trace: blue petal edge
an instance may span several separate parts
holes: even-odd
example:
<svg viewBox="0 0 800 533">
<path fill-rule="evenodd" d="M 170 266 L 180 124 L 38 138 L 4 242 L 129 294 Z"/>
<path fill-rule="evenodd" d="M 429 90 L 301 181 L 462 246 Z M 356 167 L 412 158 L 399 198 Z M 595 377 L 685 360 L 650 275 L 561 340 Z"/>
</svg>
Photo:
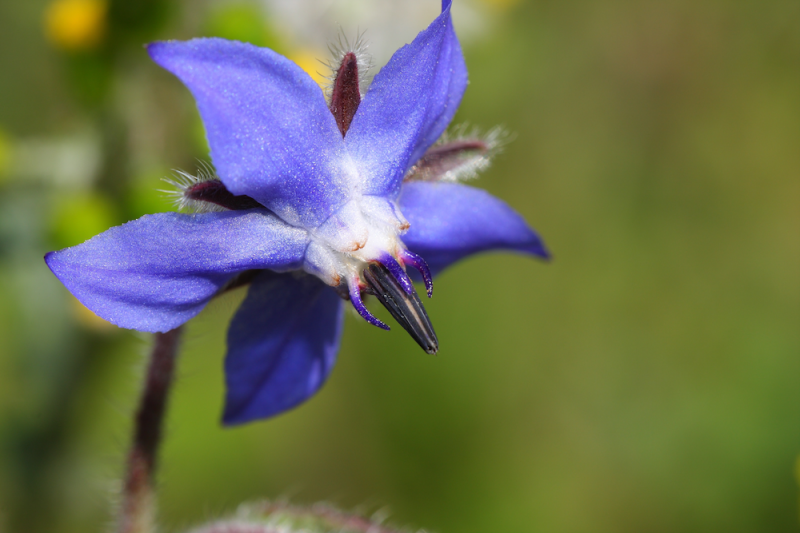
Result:
<svg viewBox="0 0 800 533">
<path fill-rule="evenodd" d="M 108 230 L 79 245 L 47 254 L 45 260 L 51 270 L 74 296 L 97 315 L 121 327 L 150 332 L 166 332 L 184 323 L 197 314 L 222 286 L 236 274 L 249 269 L 280 269 L 300 268 L 307 244 L 307 234 L 303 231 L 290 227 L 263 209 L 245 211 L 198 214 L 163 213 L 146 216 Z"/>
<path fill-rule="evenodd" d="M 402 238 L 409 250 L 423 257 L 435 275 L 453 263 L 472 254 L 493 250 L 509 250 L 548 259 L 550 255 L 543 242 L 536 232 L 528 226 L 524 219 L 504 202 L 483 190 L 456 183 L 411 182 L 404 184 L 399 200 L 400 208 L 410 224 L 410 229 Z"/>
</svg>

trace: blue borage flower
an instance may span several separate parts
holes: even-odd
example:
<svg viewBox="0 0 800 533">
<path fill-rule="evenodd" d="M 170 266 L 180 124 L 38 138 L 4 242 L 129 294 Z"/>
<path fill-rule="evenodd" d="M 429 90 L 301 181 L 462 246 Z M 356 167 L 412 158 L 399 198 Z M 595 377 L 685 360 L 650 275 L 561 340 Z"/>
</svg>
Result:
<svg viewBox="0 0 800 533">
<path fill-rule="evenodd" d="M 247 296 L 230 323 L 225 364 L 227 393 L 223 422 L 231 425 L 274 415 L 305 401 L 324 383 L 336 359 L 343 319 L 343 300 L 348 300 L 369 323 L 389 330 L 363 304 L 362 295 L 373 294 L 428 353 L 435 353 L 439 342 L 405 269 L 410 265 L 424 279 L 429 297 L 432 290 L 431 276 L 467 255 L 491 249 L 507 249 L 547 258 L 542 241 L 512 209 L 486 192 L 452 181 L 462 168 L 469 172 L 481 167 L 492 147 L 492 139 L 469 136 L 436 144 L 453 118 L 467 84 L 466 66 L 450 17 L 451 0 L 444 0 L 441 14 L 409 44 L 400 48 L 376 76 L 362 100 L 359 59 L 353 50 L 343 50 L 331 80 L 328 102 L 315 82 L 294 63 L 270 50 L 216 38 L 151 43 L 147 49 L 154 61 L 177 76 L 192 92 L 205 125 L 216 174 L 184 181 L 180 192 L 186 202 L 214 204 L 220 210 L 201 213 L 158 213 L 112 228 L 78 246 L 46 254 L 45 260 L 53 272 L 80 301 L 101 317 L 124 328 L 165 333 L 194 317 L 214 296 L 231 287 L 250 283 Z"/>
</svg>

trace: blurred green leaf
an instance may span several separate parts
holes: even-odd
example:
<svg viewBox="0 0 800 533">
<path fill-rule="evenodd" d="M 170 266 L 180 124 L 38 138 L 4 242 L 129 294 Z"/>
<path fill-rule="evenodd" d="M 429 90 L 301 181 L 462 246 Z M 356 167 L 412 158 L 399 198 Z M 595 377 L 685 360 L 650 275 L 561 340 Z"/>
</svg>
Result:
<svg viewBox="0 0 800 533">
<path fill-rule="evenodd" d="M 9 134 L 0 127 L 0 183 L 8 176 L 8 172 L 11 164 L 12 154 L 12 140 Z"/>
<path fill-rule="evenodd" d="M 203 32 L 205 36 L 217 37 L 251 43 L 257 46 L 270 48 L 274 50 L 279 50 L 279 41 L 270 28 L 264 15 L 263 9 L 257 4 L 253 2 L 243 2 L 239 3 L 226 3 L 220 4 L 209 10 Z"/>
<path fill-rule="evenodd" d="M 116 40 L 125 39 L 137 46 L 152 38 L 167 21 L 179 4 L 169 0 L 110 0 L 108 15 L 112 38 Z"/>
<path fill-rule="evenodd" d="M 121 222 L 120 217 L 112 202 L 98 192 L 88 192 L 81 194 L 59 196 L 56 201 L 51 216 L 51 234 L 54 245 L 58 248 L 62 248 L 79 244 Z"/>
<path fill-rule="evenodd" d="M 165 169 L 155 169 L 147 173 L 137 176 L 132 180 L 126 200 L 126 212 L 129 218 L 133 219 L 147 214 L 177 210 L 167 191 L 171 191 L 174 187 L 162 179 L 170 174 Z"/>
</svg>

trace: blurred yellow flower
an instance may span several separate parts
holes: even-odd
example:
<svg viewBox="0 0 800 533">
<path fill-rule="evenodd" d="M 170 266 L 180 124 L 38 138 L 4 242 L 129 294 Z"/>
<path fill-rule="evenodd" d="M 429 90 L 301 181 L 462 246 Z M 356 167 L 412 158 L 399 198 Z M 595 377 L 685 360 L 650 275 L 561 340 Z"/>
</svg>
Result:
<svg viewBox="0 0 800 533">
<path fill-rule="evenodd" d="M 105 0 L 54 0 L 46 9 L 44 22 L 46 35 L 54 46 L 71 51 L 79 51 L 92 49 L 101 43 L 106 31 L 106 18 L 107 4 Z"/>
<path fill-rule="evenodd" d="M 307 49 L 299 49 L 288 53 L 287 57 L 293 61 L 307 73 L 308 73 L 317 84 L 323 87 L 327 84 L 327 79 L 318 71 L 325 71 L 326 67 L 320 63 L 319 59 L 327 57 L 328 53 Z"/>
<path fill-rule="evenodd" d="M 55 245 L 60 248 L 75 245 L 85 241 L 101 231 L 122 221 L 113 203 L 107 197 L 96 192 L 84 192 L 67 195 L 61 194 L 56 198 L 52 208 L 49 221 L 51 236 Z"/>
</svg>

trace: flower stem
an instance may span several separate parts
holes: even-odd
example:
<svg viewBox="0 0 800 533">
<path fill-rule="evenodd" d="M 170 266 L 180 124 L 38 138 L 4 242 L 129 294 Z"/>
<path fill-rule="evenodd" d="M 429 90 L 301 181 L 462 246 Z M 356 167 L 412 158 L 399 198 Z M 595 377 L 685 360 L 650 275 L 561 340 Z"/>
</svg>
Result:
<svg viewBox="0 0 800 533">
<path fill-rule="evenodd" d="M 122 500 L 119 512 L 118 533 L 151 533 L 155 531 L 154 521 L 155 513 L 154 479 L 157 453 L 160 442 L 164 416 L 170 387 L 172 382 L 177 352 L 181 331 L 180 327 L 164 333 L 154 333 L 154 344 L 148 366 L 142 393 L 134 421 L 133 439 L 127 462 L 127 470 L 122 492 Z"/>
</svg>

